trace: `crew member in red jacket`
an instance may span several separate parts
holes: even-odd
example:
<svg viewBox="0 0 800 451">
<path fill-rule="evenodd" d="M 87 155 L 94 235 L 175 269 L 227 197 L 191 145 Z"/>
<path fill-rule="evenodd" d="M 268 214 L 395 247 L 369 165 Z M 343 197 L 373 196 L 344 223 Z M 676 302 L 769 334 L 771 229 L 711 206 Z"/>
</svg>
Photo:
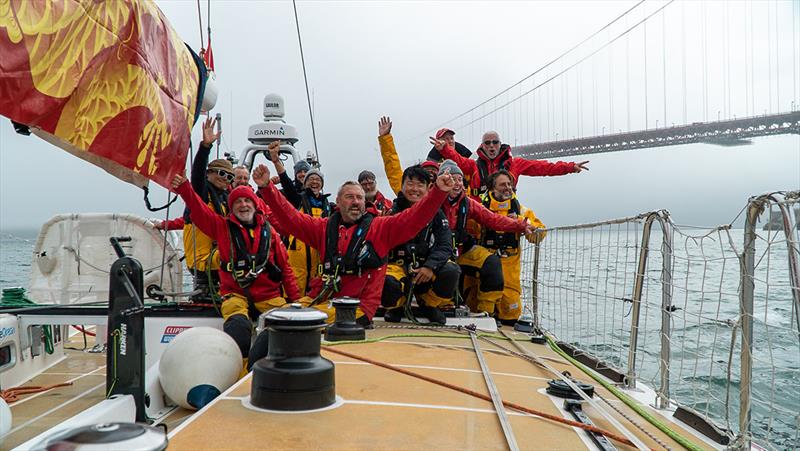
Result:
<svg viewBox="0 0 800 451">
<path fill-rule="evenodd" d="M 470 197 L 464 195 L 463 174 L 452 160 L 445 160 L 440 166 L 440 173 L 449 172 L 455 186 L 442 206 L 444 212 L 453 233 L 454 247 L 456 254 L 456 260 L 465 276 L 464 299 L 474 299 L 475 303 L 468 306 L 474 311 L 494 314 L 496 305 L 503 296 L 504 285 L 502 263 L 497 253 L 477 244 L 477 239 L 469 232 L 467 222 L 471 219 L 486 228 L 500 232 L 508 232 L 529 234 L 535 231 L 531 225 L 491 211 Z M 476 296 L 468 296 L 467 290 L 477 288 Z M 475 281 L 474 286 L 469 282 L 468 277 Z"/>
<path fill-rule="evenodd" d="M 389 213 L 393 205 L 392 201 L 385 197 L 377 188 L 376 177 L 374 173 L 368 170 L 362 170 L 358 176 L 358 181 L 364 190 L 365 194 L 366 205 L 367 211 L 377 216 L 381 216 Z"/>
<path fill-rule="evenodd" d="M 252 337 L 252 321 L 262 312 L 283 306 L 288 302 L 298 301 L 301 297 L 288 258 L 286 250 L 279 236 L 258 206 L 259 202 L 253 189 L 248 186 L 239 186 L 228 194 L 229 215 L 225 217 L 218 215 L 202 201 L 182 175 L 176 175 L 171 186 L 182 198 L 190 211 L 192 223 L 217 242 L 220 258 L 220 292 L 223 298 L 221 309 L 224 321 L 224 331 L 236 341 L 240 348 L 243 358 L 247 357 Z"/>
<path fill-rule="evenodd" d="M 453 179 L 447 171 L 437 179 L 436 186 L 421 200 L 413 206 L 396 215 L 376 217 L 366 213 L 364 191 L 358 183 L 353 181 L 345 182 L 338 191 L 336 200 L 338 211 L 326 218 L 315 218 L 299 212 L 290 205 L 270 181 L 269 172 L 266 166 L 261 165 L 253 171 L 253 178 L 260 188 L 258 192 L 271 208 L 276 219 L 284 228 L 292 230 L 296 237 L 321 252 L 323 287 L 308 295 L 316 297 L 315 302 L 335 297 L 350 297 L 359 299 L 362 303 L 356 317 L 359 322 L 368 324 L 379 306 L 386 272 L 386 258 L 391 249 L 414 238 L 419 231 L 431 221 L 454 185 Z M 322 305 L 315 305 L 319 309 L 327 312 L 332 320 L 333 314 Z"/>
<path fill-rule="evenodd" d="M 587 169 L 588 161 L 577 162 L 564 162 L 560 161 L 553 163 L 542 160 L 530 160 L 511 156 L 511 147 L 507 144 L 502 144 L 498 133 L 494 131 L 489 131 L 483 134 L 482 143 L 477 151 L 478 159 L 474 160 L 462 156 L 442 140 L 431 137 L 431 142 L 444 158 L 453 160 L 469 179 L 470 187 L 469 195 L 480 202 L 480 198 L 487 190 L 488 177 L 500 169 L 504 169 L 513 175 L 515 181 L 519 180 L 519 176 L 555 176 L 581 172 Z"/>
</svg>

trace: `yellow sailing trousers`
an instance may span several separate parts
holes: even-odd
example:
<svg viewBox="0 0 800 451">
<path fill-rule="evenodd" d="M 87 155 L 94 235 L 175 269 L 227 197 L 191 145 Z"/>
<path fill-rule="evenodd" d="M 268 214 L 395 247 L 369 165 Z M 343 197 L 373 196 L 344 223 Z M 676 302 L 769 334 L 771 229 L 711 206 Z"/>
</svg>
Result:
<svg viewBox="0 0 800 451">
<path fill-rule="evenodd" d="M 395 305 L 391 306 L 384 305 L 384 307 L 391 308 L 403 306 L 407 300 L 406 295 L 408 288 L 406 285 L 409 279 L 409 273 L 405 270 L 406 266 L 402 264 L 390 263 L 387 267 L 386 277 L 394 279 L 397 283 L 391 285 L 402 287 L 402 293 L 397 300 Z M 453 304 L 451 297 L 443 297 L 436 294 L 433 287 L 433 282 L 437 279 L 435 274 L 434 278 L 429 282 L 419 287 L 420 290 L 415 289 L 415 295 L 424 302 L 425 306 L 439 308 Z M 388 289 L 385 284 L 384 289 Z M 455 281 L 457 281 L 457 273 Z"/>
<path fill-rule="evenodd" d="M 480 245 L 475 245 L 468 251 L 458 257 L 457 261 L 465 275 L 464 279 L 463 296 L 472 312 L 485 312 L 491 315 L 495 313 L 495 307 L 502 297 L 503 293 L 503 282 L 502 269 L 493 267 L 500 265 L 497 260 L 496 253 Z"/>
<path fill-rule="evenodd" d="M 221 308 L 223 319 L 225 320 L 234 315 L 242 315 L 248 318 L 250 317 L 247 298 L 242 295 L 235 293 L 230 293 L 225 295 Z M 286 300 L 282 297 L 277 297 L 271 299 L 255 302 L 254 307 L 261 313 L 277 308 L 282 307 L 287 304 Z"/>
<path fill-rule="evenodd" d="M 288 251 L 288 261 L 293 270 L 300 293 L 305 296 L 309 281 L 319 276 L 318 269 L 320 263 L 320 259 L 318 251 L 309 247 L 303 242 L 298 240 L 294 237 L 290 237 L 290 245 Z"/>
<path fill-rule="evenodd" d="M 501 257 L 503 273 L 504 285 L 502 296 L 497 305 L 497 318 L 503 320 L 517 320 L 520 316 L 522 311 L 521 296 L 520 271 L 520 252 Z"/>
</svg>

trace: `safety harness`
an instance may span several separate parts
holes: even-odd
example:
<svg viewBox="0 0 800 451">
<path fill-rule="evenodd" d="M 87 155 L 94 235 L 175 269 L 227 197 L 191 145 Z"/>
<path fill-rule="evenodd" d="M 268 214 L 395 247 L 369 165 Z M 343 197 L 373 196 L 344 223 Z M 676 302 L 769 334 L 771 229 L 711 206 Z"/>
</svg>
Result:
<svg viewBox="0 0 800 451">
<path fill-rule="evenodd" d="M 331 215 L 326 227 L 326 241 L 324 258 L 320 265 L 319 270 L 323 283 L 323 289 L 321 294 L 315 301 L 323 298 L 322 294 L 331 294 L 340 290 L 341 276 L 358 274 L 360 276 L 363 270 L 379 268 L 386 263 L 387 259 L 379 256 L 370 241 L 366 240 L 366 236 L 374 218 L 371 214 L 364 214 L 355 226 L 355 230 L 344 255 L 340 255 L 338 251 L 339 229 L 341 222 L 341 214 L 337 211 Z"/>
<path fill-rule="evenodd" d="M 490 175 L 488 164 L 484 158 L 479 157 L 476 162 L 478 170 L 479 181 L 479 187 L 470 189 L 472 196 L 478 197 L 483 195 L 488 191 L 488 187 L 487 183 Z M 510 170 L 511 162 L 512 157 L 508 146 L 504 144 L 501 148 L 501 153 L 498 157 L 498 170 L 503 169 Z"/>
<path fill-rule="evenodd" d="M 432 222 L 425 226 L 413 239 L 394 248 L 388 253 L 388 261 L 399 265 L 403 265 L 406 270 L 417 269 L 423 265 L 430 253 L 431 242 L 431 238 L 433 231 Z M 409 202 L 401 195 L 395 201 L 390 212 L 391 215 L 397 214 L 410 206 Z"/>
<path fill-rule="evenodd" d="M 259 243 L 255 254 L 250 252 L 240 226 L 228 218 L 227 222 L 231 244 L 229 261 L 222 263 L 221 270 L 231 273 L 235 281 L 242 287 L 249 298 L 247 290 L 262 272 L 266 270 L 269 278 L 277 283 L 281 280 L 282 272 L 277 266 L 269 262 L 269 256 L 271 241 L 271 226 L 266 222 L 261 226 L 259 237 Z"/>
<path fill-rule="evenodd" d="M 467 251 L 475 245 L 475 240 L 473 236 L 469 234 L 466 227 L 469 214 L 469 199 L 464 195 L 457 205 L 456 225 L 452 235 L 453 237 L 453 250 L 456 258 L 459 254 L 459 248 L 462 248 L 465 253 Z"/>
<path fill-rule="evenodd" d="M 502 252 L 519 249 L 519 234 L 512 232 L 500 232 L 490 229 L 484 227 L 481 239 L 481 245 L 488 248 Z M 518 216 L 521 214 L 521 209 L 520 204 L 515 195 L 510 199 L 505 201 L 497 201 L 491 194 L 491 192 L 487 192 L 482 198 L 482 202 L 485 207 L 495 213 L 509 215 L 513 213 Z"/>
</svg>

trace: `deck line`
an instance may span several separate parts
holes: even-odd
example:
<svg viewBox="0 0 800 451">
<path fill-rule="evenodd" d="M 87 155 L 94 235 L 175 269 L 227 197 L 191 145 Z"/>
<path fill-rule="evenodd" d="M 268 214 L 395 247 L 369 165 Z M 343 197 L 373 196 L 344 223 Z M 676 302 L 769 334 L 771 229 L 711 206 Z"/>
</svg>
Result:
<svg viewBox="0 0 800 451">
<path fill-rule="evenodd" d="M 105 386 L 105 381 L 97 385 L 66 401 L 35 417 L 12 429 L 1 437 L 9 435 L 22 429 L 44 417 L 76 401 L 88 395 L 92 392 L 100 388 Z"/>
<path fill-rule="evenodd" d="M 45 390 L 44 392 L 40 392 L 19 400 L 9 405 L 10 409 L 17 406 L 50 392 Z M 70 383 L 83 378 L 89 376 L 98 371 L 106 368 L 106 365 L 103 365 L 89 372 L 73 378 L 66 381 L 63 383 Z M 43 372 L 36 377 L 43 375 L 52 374 L 54 373 L 50 373 Z"/>
</svg>

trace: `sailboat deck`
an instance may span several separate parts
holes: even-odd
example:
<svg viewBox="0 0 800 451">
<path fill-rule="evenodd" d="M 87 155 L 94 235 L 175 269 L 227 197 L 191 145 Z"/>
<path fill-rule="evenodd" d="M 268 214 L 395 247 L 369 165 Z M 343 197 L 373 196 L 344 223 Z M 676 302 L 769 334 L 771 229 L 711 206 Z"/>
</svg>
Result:
<svg viewBox="0 0 800 451">
<path fill-rule="evenodd" d="M 509 449 L 492 403 L 461 392 L 368 363 L 323 350 L 323 355 L 336 364 L 336 391 L 341 400 L 332 408 L 298 414 L 260 411 L 248 406 L 251 376 L 247 376 L 211 404 L 170 433 L 170 449 L 250 449 L 266 447 L 278 449 Z M 467 335 L 457 338 L 440 338 L 430 331 L 386 329 L 368 331 L 368 339 L 397 335 L 404 335 L 377 342 L 338 345 L 334 348 L 441 380 L 484 394 L 489 394 L 476 354 Z M 485 342 L 480 342 L 482 351 L 500 395 L 505 400 L 547 413 L 572 419 L 569 414 L 561 410 L 562 400 L 550 397 L 544 390 L 552 375 L 544 369 Z M 531 415 L 507 410 L 510 424 L 520 449 L 579 449 L 594 448 L 586 432 Z M 605 389 L 595 384 L 596 391 L 629 417 L 634 418 L 662 443 L 673 449 L 681 448 L 678 444 L 640 418 Z M 522 345 L 560 371 L 568 371 L 582 380 L 588 380 L 586 376 L 547 347 L 526 342 Z M 657 450 L 663 447 L 613 410 L 604 405 L 605 409 L 649 446 Z M 598 427 L 623 435 L 590 406 L 584 404 L 584 411 Z M 677 425 L 671 426 L 685 435 L 691 435 Z M 615 443 L 621 449 L 627 449 L 626 445 Z M 446 329 L 441 335 L 453 336 Z"/>
<path fill-rule="evenodd" d="M 19 400 L 9 404 L 12 414 L 12 429 L 0 442 L 0 449 L 11 449 L 21 444 L 105 399 L 106 381 L 106 354 L 86 352 L 94 345 L 94 341 L 89 337 L 86 350 L 82 350 L 84 344 L 81 335 L 74 335 L 65 344 L 66 358 L 27 382 L 23 386 L 44 386 L 70 382 L 70 385 L 34 394 L 21 396 Z M 194 412 L 178 407 L 160 421 L 172 429 Z"/>
</svg>

